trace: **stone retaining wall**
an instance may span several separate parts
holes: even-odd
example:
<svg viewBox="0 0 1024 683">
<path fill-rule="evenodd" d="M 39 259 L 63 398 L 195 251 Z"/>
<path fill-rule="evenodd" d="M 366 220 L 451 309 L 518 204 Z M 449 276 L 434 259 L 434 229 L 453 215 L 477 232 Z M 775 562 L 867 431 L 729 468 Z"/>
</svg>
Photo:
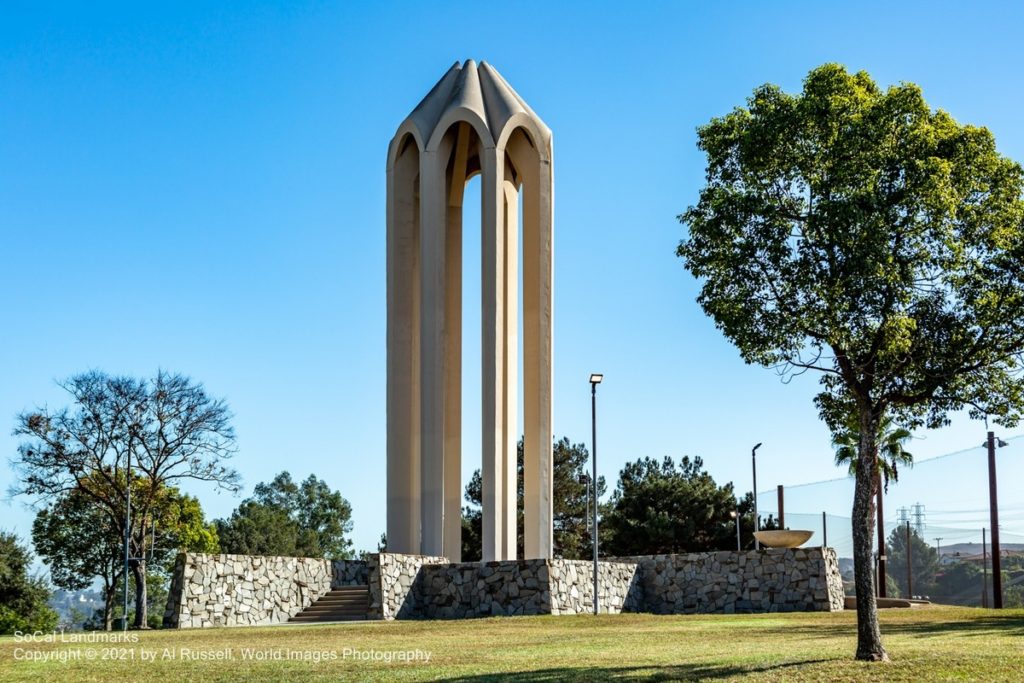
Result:
<svg viewBox="0 0 1024 683">
<path fill-rule="evenodd" d="M 366 585 L 369 583 L 369 570 L 367 560 L 331 560 L 331 589 L 343 586 Z"/>
<path fill-rule="evenodd" d="M 368 619 L 457 618 L 498 615 L 565 614 L 590 613 L 593 609 L 593 578 L 591 562 L 559 559 L 449 564 L 444 557 L 380 553 L 367 556 L 367 561 L 196 554 L 179 555 L 164 620 L 166 626 L 189 627 L 283 623 L 335 586 L 368 584 L 370 596 Z M 800 548 L 679 554 L 602 560 L 599 565 L 599 608 L 602 613 L 649 612 L 663 614 L 801 611 L 835 611 L 843 609 L 843 590 L 836 557 L 833 549 Z"/>
<path fill-rule="evenodd" d="M 835 551 L 830 548 L 807 548 L 785 549 L 779 548 L 741 552 L 727 551 L 627 558 L 619 559 L 638 563 L 642 583 L 644 611 L 660 614 L 762 612 L 815 611 L 842 611 L 844 602 L 842 583 Z"/>
<path fill-rule="evenodd" d="M 438 618 L 447 619 L 503 615 L 572 614 L 593 612 L 593 565 L 589 562 L 557 559 L 448 564 L 430 563 L 422 564 L 399 618 Z M 642 591 L 636 563 L 601 562 L 599 566 L 599 610 L 604 613 L 635 611 L 642 606 Z"/>
<path fill-rule="evenodd" d="M 593 613 L 593 563 L 589 561 L 565 560 L 551 560 L 550 565 L 550 614 L 570 614 Z M 600 613 L 638 612 L 643 610 L 643 589 L 637 563 L 605 561 L 601 560 L 598 566 L 598 609 Z"/>
<path fill-rule="evenodd" d="M 545 560 L 522 560 L 501 562 L 445 564 L 426 564 L 422 566 L 416 590 L 416 607 L 414 616 L 422 618 L 441 618 L 446 619 L 498 615 L 533 615 L 550 613 L 549 570 Z"/>
<path fill-rule="evenodd" d="M 420 580 L 420 568 L 426 564 L 448 564 L 447 558 L 437 556 L 408 555 L 393 553 L 375 553 L 367 556 L 370 598 L 369 619 L 380 619 L 413 618 L 418 615 L 418 603 L 415 588 Z"/>
<path fill-rule="evenodd" d="M 164 626 L 182 628 L 283 623 L 310 605 L 334 586 L 366 584 L 368 575 L 367 563 L 359 560 L 330 560 L 311 558 L 190 553 L 184 553 L 178 556 L 164 617 Z"/>
</svg>

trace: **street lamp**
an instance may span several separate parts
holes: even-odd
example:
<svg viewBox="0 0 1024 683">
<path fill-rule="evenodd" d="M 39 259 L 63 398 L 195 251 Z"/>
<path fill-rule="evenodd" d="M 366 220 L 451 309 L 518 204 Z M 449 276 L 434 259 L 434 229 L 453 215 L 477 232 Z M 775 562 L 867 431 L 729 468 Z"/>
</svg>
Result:
<svg viewBox="0 0 1024 683">
<path fill-rule="evenodd" d="M 131 436 L 134 432 L 134 424 L 129 433 L 129 444 L 126 453 L 126 502 L 124 548 L 124 561 L 123 565 L 124 585 L 123 603 L 122 630 L 127 631 L 128 624 L 129 590 L 130 545 L 131 523 L 131 453 L 132 441 Z"/>
<path fill-rule="evenodd" d="M 590 484 L 590 477 L 586 474 L 581 474 L 578 479 L 580 484 L 585 486 L 586 494 L 586 504 L 585 519 L 586 531 L 588 535 L 592 533 L 591 522 L 591 515 L 590 511 L 591 507 L 591 498 L 592 494 Z"/>
<path fill-rule="evenodd" d="M 597 492 L 596 488 L 597 478 L 596 416 L 596 386 L 603 381 L 603 374 L 593 373 L 590 377 L 592 392 L 592 476 L 591 481 L 593 496 L 592 514 L 593 518 L 592 530 L 593 564 L 593 596 L 594 614 L 597 615 L 599 610 L 598 593 L 599 584 L 598 567 L 598 537 Z"/>
<path fill-rule="evenodd" d="M 132 474 L 131 456 L 133 445 L 133 441 L 139 431 L 143 409 L 142 405 L 136 405 L 134 413 L 135 420 L 129 425 L 128 436 L 128 446 L 126 450 L 126 502 L 124 548 L 124 584 L 122 630 L 127 632 L 128 624 L 129 590 L 130 545 L 131 525 L 131 496 Z"/>
<path fill-rule="evenodd" d="M 741 544 L 740 519 L 738 509 L 730 511 L 730 517 L 736 520 L 736 530 L 737 550 L 742 551 Z"/>
<path fill-rule="evenodd" d="M 762 443 L 758 442 L 752 449 L 753 486 L 754 507 L 753 511 L 754 519 L 754 532 L 759 531 L 759 520 L 758 515 L 757 492 L 756 465 L 756 451 L 761 447 Z M 759 542 L 755 534 L 755 549 L 759 549 Z"/>
</svg>

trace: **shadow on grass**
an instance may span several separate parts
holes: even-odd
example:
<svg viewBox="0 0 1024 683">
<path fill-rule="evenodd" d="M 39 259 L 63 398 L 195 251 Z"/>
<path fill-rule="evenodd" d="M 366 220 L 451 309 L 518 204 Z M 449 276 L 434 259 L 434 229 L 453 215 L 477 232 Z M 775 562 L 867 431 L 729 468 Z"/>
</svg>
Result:
<svg viewBox="0 0 1024 683">
<path fill-rule="evenodd" d="M 967 635 L 987 635 L 995 632 L 1001 635 L 1024 635 L 1024 614 L 1012 614 L 1000 615 L 994 614 L 963 621 L 950 620 L 927 622 L 899 623 L 882 624 L 883 631 L 919 634 L 939 635 L 943 634 L 950 635 L 956 634 Z"/>
<path fill-rule="evenodd" d="M 960 620 L 945 618 L 939 620 L 906 622 L 885 620 L 884 615 L 881 627 L 883 637 L 888 634 L 904 634 L 926 636 L 979 636 L 997 634 L 1001 636 L 1024 636 L 1024 615 L 1018 612 L 1013 614 L 991 614 Z M 855 627 L 851 624 L 822 624 L 806 625 L 788 624 L 777 629 L 780 634 L 827 638 L 855 634 Z"/>
<path fill-rule="evenodd" d="M 786 662 L 772 665 L 751 667 L 698 664 L 662 665 L 619 667 L 554 668 L 514 673 L 486 674 L 448 678 L 444 680 L 460 683 L 480 683 L 511 680 L 538 683 L 553 681 L 676 681 L 725 679 L 750 674 L 776 672 L 781 679 L 785 677 L 784 671 L 789 668 L 833 661 L 827 658 Z"/>
</svg>

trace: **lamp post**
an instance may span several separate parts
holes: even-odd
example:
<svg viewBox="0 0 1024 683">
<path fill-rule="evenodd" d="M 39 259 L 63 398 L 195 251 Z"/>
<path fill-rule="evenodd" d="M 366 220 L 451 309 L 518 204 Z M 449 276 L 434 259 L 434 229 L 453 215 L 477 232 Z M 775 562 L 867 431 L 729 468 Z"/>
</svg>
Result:
<svg viewBox="0 0 1024 683">
<path fill-rule="evenodd" d="M 756 452 L 762 443 L 758 442 L 752 449 L 753 486 L 754 508 L 753 512 L 754 518 L 754 530 L 755 534 L 759 529 L 757 494 L 756 463 Z M 760 545 L 755 535 L 755 549 L 759 549 Z"/>
<path fill-rule="evenodd" d="M 130 424 L 128 434 L 128 446 L 126 450 L 126 506 L 124 552 L 124 590 L 123 603 L 122 630 L 127 632 L 127 625 L 129 601 L 129 581 L 130 551 L 131 516 L 131 486 L 132 480 L 131 457 L 133 442 L 139 428 L 143 409 L 141 405 L 136 405 L 134 413 L 135 420 Z"/>
<path fill-rule="evenodd" d="M 583 473 L 579 478 L 580 483 L 584 485 L 586 490 L 586 502 L 585 523 L 587 534 L 592 534 L 591 521 L 591 515 L 590 511 L 591 507 L 591 498 L 592 494 L 590 485 L 589 476 Z"/>
<path fill-rule="evenodd" d="M 124 578 L 123 612 L 122 619 L 122 630 L 127 632 L 127 626 L 129 598 L 129 580 L 130 546 L 131 503 L 131 435 L 134 430 L 134 425 L 129 434 L 129 446 L 126 452 L 126 509 L 125 526 L 124 549 L 124 566 L 123 570 Z"/>
<path fill-rule="evenodd" d="M 737 507 L 737 509 L 730 511 L 730 517 L 736 520 L 736 530 L 737 550 L 738 552 L 742 550 L 741 543 L 741 537 L 740 522 L 741 518 Z"/>
<path fill-rule="evenodd" d="M 594 614 L 597 615 L 599 611 L 599 605 L 598 590 L 599 586 L 598 547 L 598 516 L 597 512 L 598 506 L 596 485 L 597 479 L 596 415 L 596 386 L 603 381 L 603 374 L 593 372 L 590 377 L 592 392 L 592 472 L 591 483 L 593 494 L 592 515 L 593 579 L 593 598 Z"/>
</svg>

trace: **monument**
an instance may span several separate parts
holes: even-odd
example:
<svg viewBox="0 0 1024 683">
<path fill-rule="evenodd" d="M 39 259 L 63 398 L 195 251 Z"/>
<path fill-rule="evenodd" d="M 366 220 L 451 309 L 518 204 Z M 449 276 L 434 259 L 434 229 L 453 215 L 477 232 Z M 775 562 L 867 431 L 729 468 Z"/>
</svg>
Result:
<svg viewBox="0 0 1024 683">
<path fill-rule="evenodd" d="M 491 65 L 470 60 L 454 64 L 399 127 L 388 148 L 387 165 L 387 551 L 461 559 L 462 218 L 465 183 L 478 172 L 482 177 L 482 408 L 483 560 L 516 560 L 517 458 L 519 350 L 523 357 L 524 549 L 526 559 L 552 557 L 553 195 L 552 137 L 549 129 Z M 523 339 L 518 339 L 519 230 L 522 234 L 522 281 Z"/>
<path fill-rule="evenodd" d="M 592 562 L 553 557 L 552 520 L 552 143 L 550 131 L 491 66 L 456 62 L 400 126 L 388 149 L 387 173 L 387 550 L 355 560 L 183 553 L 176 560 L 164 618 L 165 626 L 179 628 L 374 619 L 447 619 L 502 615 L 591 613 L 649 612 L 660 614 L 810 611 L 836 611 L 844 608 L 843 584 L 835 551 L 830 548 L 777 548 L 604 559 L 592 575 Z M 461 563 L 462 206 L 466 181 L 478 172 L 482 177 L 482 391 L 483 563 Z M 517 387 L 520 347 L 523 356 L 525 558 L 517 562 Z M 520 236 L 522 241 L 522 302 L 518 300 Z M 517 338 L 519 306 L 523 310 L 523 339 Z M 798 545 L 800 539 L 779 539 L 783 545 Z"/>
</svg>

